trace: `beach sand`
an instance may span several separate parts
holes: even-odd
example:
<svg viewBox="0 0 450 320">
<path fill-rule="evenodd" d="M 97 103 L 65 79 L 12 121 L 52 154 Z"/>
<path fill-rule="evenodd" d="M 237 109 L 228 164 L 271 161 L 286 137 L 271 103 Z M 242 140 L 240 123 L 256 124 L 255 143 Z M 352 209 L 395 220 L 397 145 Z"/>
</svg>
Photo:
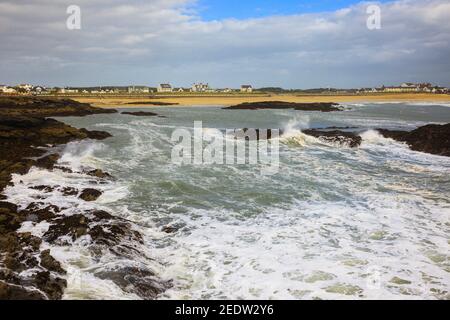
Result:
<svg viewBox="0 0 450 320">
<path fill-rule="evenodd" d="M 198 96 L 188 97 L 190 96 L 166 96 L 154 98 L 132 97 L 120 97 L 116 98 L 112 97 L 70 97 L 74 100 L 85 103 L 89 103 L 98 107 L 128 107 L 130 108 L 143 107 L 138 105 L 129 103 L 141 102 L 146 103 L 151 102 L 178 103 L 179 106 L 228 106 L 248 102 L 273 101 L 299 102 L 297 103 L 318 102 L 353 103 L 364 102 L 429 102 L 450 103 L 450 95 L 440 94 L 382 94 L 360 95 L 273 95 L 260 95 L 250 96 L 246 95 Z M 149 107 L 155 107 L 152 105 L 142 105 Z"/>
</svg>

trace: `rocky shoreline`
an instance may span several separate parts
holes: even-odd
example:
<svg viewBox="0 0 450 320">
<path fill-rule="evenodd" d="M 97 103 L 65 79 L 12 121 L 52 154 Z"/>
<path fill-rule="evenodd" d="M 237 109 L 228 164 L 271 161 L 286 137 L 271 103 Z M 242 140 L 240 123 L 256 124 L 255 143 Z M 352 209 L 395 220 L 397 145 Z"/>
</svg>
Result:
<svg viewBox="0 0 450 320">
<path fill-rule="evenodd" d="M 327 103 L 300 103 L 277 101 L 264 101 L 262 102 L 258 102 L 244 103 L 228 107 L 223 108 L 221 109 L 228 110 L 253 110 L 276 109 L 291 109 L 301 111 L 315 111 L 326 112 L 343 111 L 343 108 L 338 105 L 340 104 L 331 102 Z"/>
<path fill-rule="evenodd" d="M 404 142 L 409 146 L 411 150 L 437 155 L 450 157 L 450 123 L 443 125 L 433 125 L 433 124 L 420 127 L 412 131 L 397 131 L 382 129 L 377 129 L 384 137 L 393 139 L 400 142 Z"/>
<path fill-rule="evenodd" d="M 64 209 L 37 199 L 25 208 L 20 208 L 15 204 L 8 202 L 5 196 L 1 194 L 0 203 L 0 299 L 25 300 L 61 299 L 67 286 L 66 274 L 67 270 L 52 255 L 47 245 L 69 246 L 80 238 L 90 238 L 89 250 L 93 259 L 99 259 L 107 252 L 121 258 L 140 253 L 139 247 L 144 241 L 142 235 L 131 222 L 114 216 L 104 211 L 93 210 L 71 215 L 64 214 Z M 84 139 L 102 140 L 112 136 L 108 133 L 75 128 L 53 119 L 46 118 L 53 116 L 82 116 L 101 113 L 114 113 L 118 111 L 100 109 L 68 100 L 54 100 L 25 97 L 9 98 L 0 97 L 0 195 L 11 182 L 12 174 L 25 174 L 33 167 L 71 172 L 70 168 L 57 167 L 57 163 L 60 156 L 53 147 Z M 126 292 L 130 292 L 144 299 L 153 299 L 169 287 L 170 283 L 159 280 L 153 271 L 145 267 L 116 266 L 113 270 L 102 271 L 97 277 L 110 280 Z M 83 201 L 95 201 L 103 193 L 95 189 L 78 189 L 59 186 L 42 185 L 31 187 L 43 193 L 59 192 L 65 196 L 76 196 Z M 20 230 L 24 224 L 33 225 L 44 223 L 49 226 L 41 237 Z M 113 177 L 109 174 L 97 169 L 79 173 L 93 177 L 101 183 L 105 183 Z"/>
</svg>

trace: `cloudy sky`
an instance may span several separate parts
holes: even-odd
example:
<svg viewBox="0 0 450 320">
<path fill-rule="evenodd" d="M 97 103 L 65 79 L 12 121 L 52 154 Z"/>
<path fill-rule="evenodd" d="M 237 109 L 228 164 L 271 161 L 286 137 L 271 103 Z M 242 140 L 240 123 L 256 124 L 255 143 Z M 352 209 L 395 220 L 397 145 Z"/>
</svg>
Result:
<svg viewBox="0 0 450 320">
<path fill-rule="evenodd" d="M 377 2 L 381 8 L 381 30 L 369 30 L 366 23 L 368 16 L 366 10 L 370 3 L 353 0 L 319 1 L 289 0 L 102 0 L 0 0 L 0 83 L 10 84 L 27 83 L 64 86 L 119 85 L 139 84 L 153 86 L 162 82 L 169 82 L 177 86 L 189 86 L 194 82 L 207 82 L 216 87 L 235 87 L 249 83 L 257 87 L 268 86 L 280 86 L 288 88 L 335 87 L 355 87 L 387 85 L 409 81 L 413 82 L 428 81 L 450 87 L 450 0 L 406 0 Z M 81 30 L 69 30 L 65 24 L 69 15 L 65 12 L 70 4 L 81 7 Z"/>
</svg>

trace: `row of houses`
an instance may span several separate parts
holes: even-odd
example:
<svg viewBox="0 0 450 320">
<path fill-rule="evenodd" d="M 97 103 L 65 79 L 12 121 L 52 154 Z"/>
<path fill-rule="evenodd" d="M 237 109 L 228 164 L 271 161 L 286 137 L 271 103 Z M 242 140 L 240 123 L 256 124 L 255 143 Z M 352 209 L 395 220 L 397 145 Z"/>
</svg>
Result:
<svg viewBox="0 0 450 320">
<path fill-rule="evenodd" d="M 434 93 L 438 94 L 441 93 L 445 94 L 449 92 L 449 89 L 444 87 L 435 86 L 430 83 L 410 83 L 406 82 L 398 86 L 384 86 L 377 88 L 367 88 L 359 90 L 359 92 L 371 93 L 375 93 L 379 92 L 384 93 Z"/>
<path fill-rule="evenodd" d="M 226 93 L 236 91 L 236 90 L 230 88 L 220 89 L 214 89 L 210 87 L 208 83 L 194 83 L 190 89 L 180 88 L 173 88 L 171 84 L 166 83 L 164 84 L 160 84 L 157 88 L 157 92 L 163 93 L 174 92 L 186 92 L 205 93 L 209 93 L 222 92 Z M 248 93 L 252 93 L 254 88 L 250 85 L 242 85 L 239 92 Z"/>
<path fill-rule="evenodd" d="M 35 86 L 28 84 L 22 84 L 15 86 L 0 85 L 0 93 L 9 94 L 59 94 L 126 94 L 124 93 L 133 94 L 148 94 L 156 92 L 163 93 L 185 92 L 204 93 L 218 93 L 216 92 L 228 93 L 235 92 L 252 93 L 254 88 L 250 85 L 242 85 L 240 89 L 233 89 L 229 88 L 221 89 L 212 89 L 208 83 L 195 83 L 189 88 L 177 88 L 168 83 L 163 83 L 154 88 L 146 86 L 111 87 L 100 87 L 82 88 L 66 87 L 62 88 L 56 87 L 52 88 L 48 88 L 41 86 Z"/>
</svg>

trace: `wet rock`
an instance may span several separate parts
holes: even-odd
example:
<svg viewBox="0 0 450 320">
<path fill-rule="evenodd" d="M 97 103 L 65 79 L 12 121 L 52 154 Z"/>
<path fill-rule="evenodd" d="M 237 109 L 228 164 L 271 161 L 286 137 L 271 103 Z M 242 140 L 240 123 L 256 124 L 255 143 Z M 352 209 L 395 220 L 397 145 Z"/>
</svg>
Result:
<svg viewBox="0 0 450 320">
<path fill-rule="evenodd" d="M 138 112 L 122 112 L 121 114 L 125 115 L 129 115 L 143 117 L 151 117 L 158 116 L 158 114 L 151 112 L 146 112 L 140 111 Z"/>
<path fill-rule="evenodd" d="M 144 299 L 150 300 L 157 299 L 155 298 L 173 285 L 170 281 L 162 281 L 157 277 L 153 271 L 143 267 L 138 267 L 131 266 L 127 267 L 118 267 L 112 270 L 102 271 L 95 274 L 99 279 L 110 280 L 126 292 L 133 293 Z"/>
<path fill-rule="evenodd" d="M 104 140 L 111 137 L 113 136 L 107 132 L 101 131 L 89 131 L 85 129 L 80 129 L 81 132 L 86 134 L 87 138 L 95 140 Z"/>
<path fill-rule="evenodd" d="M 59 238 L 64 237 L 69 237 L 73 242 L 80 237 L 85 235 L 88 233 L 89 223 L 89 219 L 81 214 L 76 214 L 71 216 L 64 216 L 57 218 L 53 220 L 51 225 L 48 230 L 43 236 L 44 240 L 50 243 L 56 242 Z"/>
<path fill-rule="evenodd" d="M 78 190 L 72 187 L 65 187 L 60 190 L 63 195 L 66 196 L 77 196 L 79 192 Z"/>
<path fill-rule="evenodd" d="M 98 190 L 89 188 L 83 190 L 80 195 L 79 198 L 89 202 L 96 201 L 102 194 L 102 192 Z"/>
<path fill-rule="evenodd" d="M 253 129 L 245 128 L 243 129 L 237 129 L 235 130 L 233 135 L 236 139 L 255 140 L 269 140 L 275 138 L 277 138 L 283 134 L 282 130 L 278 129 Z"/>
<path fill-rule="evenodd" d="M 48 299 L 53 300 L 61 300 L 64 290 L 67 286 L 67 280 L 57 277 L 53 277 L 49 271 L 42 271 L 35 274 L 34 281 L 40 290 L 46 293 Z"/>
<path fill-rule="evenodd" d="M 56 272 L 62 274 L 66 274 L 65 270 L 61 267 L 61 265 L 55 258 L 50 255 L 50 250 L 46 250 L 41 252 L 40 257 L 41 262 L 40 263 L 42 267 L 50 271 Z"/>
<path fill-rule="evenodd" d="M 165 226 L 162 228 L 162 232 L 169 234 L 171 234 L 177 232 L 179 229 L 177 227 L 173 226 Z"/>
<path fill-rule="evenodd" d="M 421 127 L 409 132 L 405 131 L 396 131 L 384 129 L 378 129 L 381 135 L 387 138 L 391 138 L 397 141 L 407 143 L 412 150 L 422 152 L 438 155 L 450 157 L 450 123 L 443 125 L 428 125 Z"/>
<path fill-rule="evenodd" d="M 42 185 L 38 186 L 34 186 L 30 187 L 31 189 L 41 191 L 47 193 L 53 192 L 55 189 L 56 188 L 49 186 Z"/>
<path fill-rule="evenodd" d="M 342 145 L 347 145 L 352 148 L 360 146 L 362 139 L 360 136 L 352 132 L 345 132 L 337 130 L 331 131 L 323 131 L 312 129 L 307 130 L 303 130 L 302 132 L 307 135 L 315 137 L 325 142 L 338 143 Z"/>
<path fill-rule="evenodd" d="M 117 219 L 109 213 L 105 211 L 99 210 L 95 210 L 97 211 L 90 211 L 89 214 L 92 218 L 93 221 L 97 222 L 101 221 L 105 221 Z"/>
<path fill-rule="evenodd" d="M 92 176 L 103 179 L 111 179 L 113 178 L 110 174 L 99 169 L 94 169 L 96 170 L 93 170 L 86 172 L 86 174 Z"/>
<path fill-rule="evenodd" d="M 18 285 L 11 284 L 0 281 L 0 300 L 44 300 L 47 298 L 43 294 L 36 290 L 30 290 Z"/>
<path fill-rule="evenodd" d="M 69 168 L 58 166 L 54 166 L 54 169 L 57 169 L 62 171 L 66 173 L 73 173 L 73 170 Z"/>
<path fill-rule="evenodd" d="M 26 209 L 20 212 L 21 214 L 25 216 L 25 220 L 28 221 L 39 222 L 46 221 L 50 221 L 54 218 L 55 218 L 57 213 L 61 212 L 61 209 L 58 207 L 53 205 L 49 205 L 44 207 L 41 207 L 45 204 L 41 203 L 31 203 Z"/>
<path fill-rule="evenodd" d="M 130 223 L 116 221 L 113 223 L 97 225 L 89 230 L 89 234 L 92 240 L 95 244 L 110 247 L 117 245 L 119 245 L 122 241 L 126 241 L 132 243 L 138 243 L 143 244 L 143 239 L 141 234 L 137 231 L 133 230 Z"/>
<path fill-rule="evenodd" d="M 73 100 L 53 98 L 45 98 L 26 96 L 5 96 L 0 98 L 0 116 L 21 117 L 21 116 L 42 118 L 56 116 L 84 116 L 94 114 L 100 114 L 117 113 L 117 110 L 111 109 L 104 109 L 93 107 L 85 103 L 80 103 Z M 26 127 L 30 126 L 28 123 Z"/>
<path fill-rule="evenodd" d="M 228 110 L 250 110 L 273 109 L 292 109 L 302 111 L 318 111 L 323 112 L 342 111 L 343 109 L 336 103 L 298 103 L 278 101 L 262 101 L 264 102 L 259 102 L 243 103 L 238 105 L 222 108 Z"/>
</svg>

